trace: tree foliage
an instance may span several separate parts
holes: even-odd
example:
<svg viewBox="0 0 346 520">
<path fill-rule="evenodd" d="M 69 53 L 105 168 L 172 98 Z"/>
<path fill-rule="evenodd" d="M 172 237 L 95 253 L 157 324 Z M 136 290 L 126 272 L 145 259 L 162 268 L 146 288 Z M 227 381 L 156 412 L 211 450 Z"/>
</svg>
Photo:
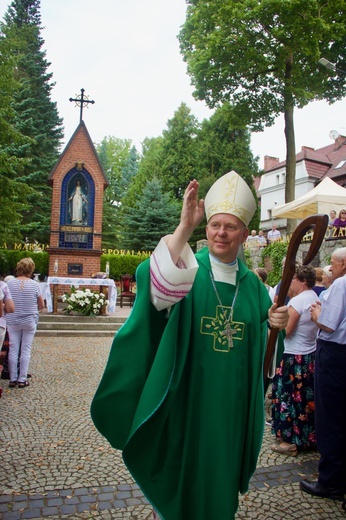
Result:
<svg viewBox="0 0 346 520">
<path fill-rule="evenodd" d="M 129 207 L 124 215 L 124 225 L 126 232 L 123 236 L 122 247 L 127 249 L 151 251 L 155 248 L 161 237 L 174 231 L 178 221 L 180 209 L 180 204 L 167 192 L 163 192 L 161 181 L 155 178 L 148 181 L 146 186 L 143 191 L 142 196 L 137 199 L 134 207 Z"/>
<path fill-rule="evenodd" d="M 149 248 L 163 235 L 173 230 L 178 222 L 182 196 L 189 181 L 194 178 L 200 181 L 200 193 L 203 197 L 215 179 L 234 168 L 251 186 L 253 176 L 257 174 L 258 168 L 250 150 L 250 137 L 244 121 L 230 104 L 224 103 L 210 119 L 199 123 L 186 104 L 181 102 L 160 137 L 144 139 L 141 157 L 130 141 L 107 136 L 96 147 L 109 183 L 104 195 L 103 233 L 102 247 L 112 249 L 122 247 Z M 42 48 L 40 9 L 40 0 L 13 0 L 1 24 L 0 43 L 0 172 L 1 198 L 0 213 L 2 224 L 0 236 L 2 242 L 11 242 L 28 237 L 31 242 L 35 239 L 48 244 L 50 227 L 51 189 L 47 182 L 50 172 L 57 160 L 61 134 L 61 124 L 55 104 L 51 102 L 52 74 L 47 72 L 49 66 Z M 205 236 L 204 222 L 192 237 L 192 245 Z"/>
<path fill-rule="evenodd" d="M 117 138 L 113 136 L 108 136 L 103 139 L 96 147 L 101 163 L 109 181 L 109 185 L 105 193 L 105 202 L 108 202 L 114 205 L 119 205 L 124 194 L 125 187 L 122 185 L 124 181 L 123 176 L 124 167 L 128 167 L 132 144 L 131 140 Z"/>
<path fill-rule="evenodd" d="M 303 107 L 312 100 L 325 99 L 332 102 L 343 97 L 346 91 L 346 75 L 336 73 L 332 75 L 318 67 L 318 60 L 322 56 L 337 64 L 340 69 L 345 68 L 346 37 L 345 0 L 320 1 L 316 0 L 213 0 L 206 2 L 187 0 L 188 7 L 186 20 L 179 34 L 182 53 L 194 86 L 196 98 L 203 100 L 212 108 L 226 102 L 232 102 L 239 118 L 256 130 L 261 130 L 266 125 L 271 125 L 278 114 L 285 113 L 286 157 L 286 203 L 294 199 L 295 175 L 295 145 L 293 115 L 294 107 Z"/>
<path fill-rule="evenodd" d="M 15 127 L 13 121 L 15 115 L 12 105 L 13 93 L 19 88 L 19 84 L 15 79 L 13 71 L 16 66 L 16 57 L 13 53 L 6 39 L 0 37 L 0 154 L 0 191 L 1 195 L 0 210 L 0 220 L 2 224 L 0 230 L 0 244 L 15 240 L 20 240 L 21 236 L 21 228 L 22 212 L 26 206 L 26 199 L 30 191 L 29 187 L 18 180 L 17 178 L 23 171 L 25 165 L 29 163 L 29 158 L 21 158 L 16 156 L 13 152 L 13 148 L 20 148 L 26 145 L 28 141 Z"/>
<path fill-rule="evenodd" d="M 163 131 L 162 152 L 163 156 L 162 169 L 162 184 L 165 190 L 172 191 L 177 199 L 182 199 L 187 183 L 195 177 L 197 168 L 196 159 L 196 148 L 195 141 L 198 128 L 198 122 L 195 116 L 191 115 L 191 109 L 183 102 L 174 114 L 173 118 L 168 121 L 167 128 Z"/>
<path fill-rule="evenodd" d="M 197 161 L 199 172 L 202 177 L 213 175 L 219 177 L 227 172 L 234 170 L 241 175 L 250 187 L 253 185 L 253 178 L 259 174 L 257 162 L 254 158 L 250 148 L 250 132 L 242 122 L 238 120 L 233 108 L 230 104 L 226 103 L 219 107 L 214 113 L 209 120 L 205 118 L 197 134 L 197 144 L 198 150 Z"/>
<path fill-rule="evenodd" d="M 262 265 L 268 269 L 268 276 L 267 283 L 273 287 L 278 284 L 278 283 L 282 277 L 282 262 L 286 255 L 289 243 L 285 242 L 275 242 L 262 249 L 261 253 L 262 259 Z"/>
<path fill-rule="evenodd" d="M 170 192 L 176 200 L 180 201 L 190 180 L 194 178 L 198 179 L 200 185 L 199 194 L 203 198 L 215 180 L 230 170 L 235 170 L 245 179 L 249 186 L 253 188 L 253 177 L 259 175 L 258 167 L 250 148 L 250 134 L 243 122 L 239 121 L 230 105 L 226 104 L 216 110 L 210 120 L 205 120 L 200 124 L 183 102 L 167 124 L 167 128 L 161 137 L 145 140 L 143 144 L 143 150 L 138 172 L 132 181 L 127 194 L 123 200 L 122 211 L 127 212 L 135 207 L 149 180 L 155 179 L 160 180 L 164 192 Z M 192 247 L 196 246 L 197 241 L 205 238 L 205 221 L 204 219 L 194 232 L 190 240 Z M 259 217 L 258 213 L 251 225 L 257 228 Z"/>
<path fill-rule="evenodd" d="M 163 140 L 162 136 L 154 138 L 145 138 L 142 144 L 142 154 L 138 166 L 138 170 L 136 174 L 132 179 L 129 185 L 126 193 L 122 201 L 122 208 L 124 212 L 130 207 L 134 207 L 138 199 L 142 195 L 143 191 L 147 184 L 147 182 L 154 179 L 162 179 L 163 146 L 162 145 Z"/>
<path fill-rule="evenodd" d="M 139 156 L 137 151 L 130 140 L 116 138 L 112 136 L 107 136 L 96 147 L 100 161 L 110 183 L 104 193 L 102 243 L 102 248 L 114 248 L 118 247 L 121 234 L 122 225 L 121 221 L 122 215 L 121 213 L 122 201 L 126 194 L 132 179 L 137 174 L 138 166 Z"/>
<path fill-rule="evenodd" d="M 225 0 L 213 0 L 206 2 L 187 0 L 188 7 L 186 21 L 180 33 L 181 49 L 194 85 L 196 98 L 205 100 L 209 106 L 214 107 L 220 103 L 231 99 L 235 106 L 242 108 L 239 114 L 256 129 L 263 129 L 263 125 L 273 123 L 275 116 L 285 111 L 286 96 L 290 93 L 296 106 L 302 107 L 314 99 L 327 99 L 331 101 L 342 98 L 345 94 L 345 81 L 342 75 L 330 76 L 326 71 L 319 68 L 317 62 L 322 55 L 338 63 L 341 68 L 346 65 L 345 46 L 345 0 L 333 0 L 326 2 L 311 0 L 247 0 L 243 1 Z"/>
<path fill-rule="evenodd" d="M 259 175 L 258 167 L 250 148 L 250 132 L 236 116 L 232 106 L 226 103 L 215 111 L 209 120 L 205 119 L 197 132 L 195 147 L 196 164 L 197 170 L 194 175 L 199 181 L 200 186 L 199 190 L 201 198 L 204 198 L 211 185 L 220 177 L 226 173 L 235 170 L 247 183 L 253 190 L 253 178 Z M 193 233 L 190 242 L 194 247 L 197 241 L 205 238 L 205 220 L 203 220 Z M 258 230 L 259 216 L 258 209 L 250 225 Z"/>
<path fill-rule="evenodd" d="M 47 72 L 49 64 L 46 59 L 46 53 L 42 49 L 44 42 L 40 35 L 41 25 L 39 0 L 13 0 L 1 25 L 0 44 L 6 47 L 15 61 L 11 74 L 12 78 L 17 84 L 17 88 L 12 92 L 10 101 L 12 112 L 9 122 L 16 132 L 22 135 L 24 139 L 14 141 L 12 146 L 7 147 L 7 151 L 21 166 L 15 173 L 15 180 L 23 185 L 31 187 L 31 191 L 25 190 L 25 204 L 21 208 L 21 227 L 22 235 L 40 242 L 48 242 L 50 229 L 51 203 L 51 189 L 48 183 L 49 174 L 58 158 L 58 152 L 62 135 L 62 122 L 58 115 L 56 104 L 50 100 L 51 91 L 54 85 L 51 81 L 53 75 Z"/>
</svg>

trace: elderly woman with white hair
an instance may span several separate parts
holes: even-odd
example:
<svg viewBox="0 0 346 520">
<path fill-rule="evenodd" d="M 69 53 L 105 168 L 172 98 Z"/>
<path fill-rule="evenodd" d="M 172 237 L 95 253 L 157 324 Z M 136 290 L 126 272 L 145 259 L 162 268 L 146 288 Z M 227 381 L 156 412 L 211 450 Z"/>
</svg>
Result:
<svg viewBox="0 0 346 520">
<path fill-rule="evenodd" d="M 17 263 L 15 279 L 9 280 L 8 284 L 15 307 L 14 313 L 7 315 L 7 325 L 10 343 L 9 358 L 10 381 L 9 388 L 24 388 L 30 385 L 27 379 L 27 373 L 31 355 L 31 346 L 36 330 L 38 321 L 39 311 L 44 308 L 44 302 L 38 282 L 31 279 L 33 273 L 35 268 L 35 262 L 30 258 L 23 258 Z M 18 374 L 18 359 L 20 362 L 20 369 Z"/>
<path fill-rule="evenodd" d="M 332 278 L 331 265 L 326 265 L 328 266 L 323 267 L 322 281 L 322 283 L 325 287 L 327 289 L 331 286 L 332 282 Z"/>
<path fill-rule="evenodd" d="M 325 290 L 320 293 L 319 298 L 321 302 L 323 301 L 326 295 L 328 290 L 331 286 L 333 281 L 332 277 L 332 273 L 330 269 L 331 267 L 332 266 L 328 265 L 324 267 L 323 266 L 322 283 L 326 290 Z"/>
</svg>

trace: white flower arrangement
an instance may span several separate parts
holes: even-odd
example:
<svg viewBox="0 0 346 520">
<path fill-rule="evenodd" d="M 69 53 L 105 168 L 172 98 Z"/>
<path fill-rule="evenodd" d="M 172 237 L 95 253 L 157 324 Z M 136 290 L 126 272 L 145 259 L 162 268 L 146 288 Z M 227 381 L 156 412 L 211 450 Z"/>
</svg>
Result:
<svg viewBox="0 0 346 520">
<path fill-rule="evenodd" d="M 87 316 L 96 316 L 100 314 L 101 308 L 109 303 L 106 297 L 103 293 L 94 292 L 87 288 L 85 289 L 77 289 L 72 285 L 70 294 L 66 293 L 62 296 L 62 301 L 67 304 L 63 311 L 67 314 L 70 314 L 70 312 L 74 311 Z"/>
</svg>

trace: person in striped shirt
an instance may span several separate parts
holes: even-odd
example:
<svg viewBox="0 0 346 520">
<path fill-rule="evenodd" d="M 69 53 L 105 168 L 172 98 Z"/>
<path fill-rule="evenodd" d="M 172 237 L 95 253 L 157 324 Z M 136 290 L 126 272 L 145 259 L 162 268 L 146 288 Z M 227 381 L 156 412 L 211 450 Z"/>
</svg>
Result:
<svg viewBox="0 0 346 520">
<path fill-rule="evenodd" d="M 15 307 L 14 313 L 7 315 L 7 323 L 10 345 L 9 354 L 10 388 L 24 388 L 28 386 L 27 375 L 31 354 L 31 348 L 38 322 L 39 313 L 44 307 L 44 302 L 38 282 L 30 279 L 35 269 L 35 262 L 30 258 L 23 258 L 17 263 L 16 270 L 16 278 L 9 281 L 8 284 Z M 18 359 L 20 368 L 18 371 Z"/>
</svg>

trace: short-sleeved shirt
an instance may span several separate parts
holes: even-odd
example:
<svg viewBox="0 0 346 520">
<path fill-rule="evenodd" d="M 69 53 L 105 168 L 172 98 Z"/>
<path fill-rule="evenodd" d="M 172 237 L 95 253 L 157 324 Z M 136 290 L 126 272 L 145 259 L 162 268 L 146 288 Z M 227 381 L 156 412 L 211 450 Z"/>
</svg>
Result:
<svg viewBox="0 0 346 520">
<path fill-rule="evenodd" d="M 326 291 L 323 300 L 321 313 L 318 319 L 319 323 L 333 330 L 335 332 L 328 332 L 321 330 L 319 337 L 324 340 L 338 343 L 346 346 L 346 277 L 345 276 L 335 279 L 328 291 Z"/>
<path fill-rule="evenodd" d="M 7 326 L 21 326 L 32 322 L 33 320 L 37 322 L 39 314 L 38 309 L 38 297 L 41 296 L 41 291 L 38 282 L 30 279 L 22 280 L 16 278 L 9 281 L 8 284 L 15 306 L 15 312 L 7 315 Z"/>
<path fill-rule="evenodd" d="M 284 340 L 285 353 L 297 355 L 300 354 L 304 355 L 312 353 L 316 350 L 316 339 L 318 331 L 318 328 L 315 323 L 311 320 L 310 309 L 312 304 L 316 303 L 318 297 L 313 290 L 307 290 L 290 299 L 288 306 L 296 310 L 300 316 L 299 320 L 295 329 L 289 337 L 286 336 Z"/>
</svg>

